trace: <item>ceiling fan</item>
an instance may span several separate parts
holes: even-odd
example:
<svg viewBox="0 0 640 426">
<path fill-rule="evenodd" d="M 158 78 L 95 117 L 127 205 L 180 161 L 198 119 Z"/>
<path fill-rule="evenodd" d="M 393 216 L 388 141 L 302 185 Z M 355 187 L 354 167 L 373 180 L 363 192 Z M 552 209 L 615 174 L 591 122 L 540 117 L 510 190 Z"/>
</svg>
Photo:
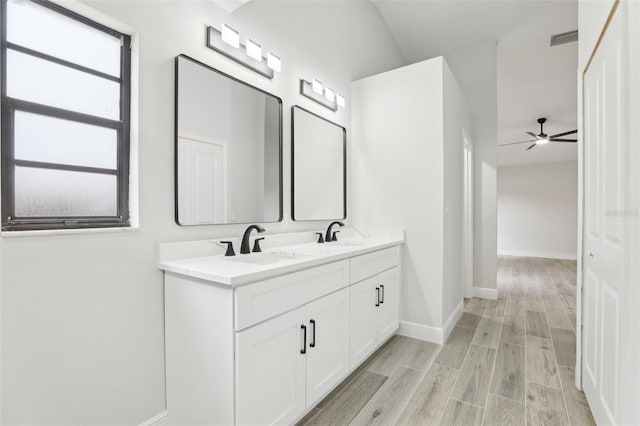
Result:
<svg viewBox="0 0 640 426">
<path fill-rule="evenodd" d="M 502 144 L 499 146 L 516 145 L 514 144 L 533 143 L 525 149 L 530 150 L 536 146 L 540 144 L 546 144 L 550 142 L 564 142 L 573 143 L 577 142 L 577 139 L 565 139 L 561 137 L 577 133 L 577 129 L 560 133 L 550 136 L 544 133 L 543 126 L 547 119 L 545 118 L 540 118 L 536 121 L 540 124 L 540 133 L 537 135 L 532 132 L 525 132 L 529 135 L 534 139 L 524 141 Z"/>
</svg>

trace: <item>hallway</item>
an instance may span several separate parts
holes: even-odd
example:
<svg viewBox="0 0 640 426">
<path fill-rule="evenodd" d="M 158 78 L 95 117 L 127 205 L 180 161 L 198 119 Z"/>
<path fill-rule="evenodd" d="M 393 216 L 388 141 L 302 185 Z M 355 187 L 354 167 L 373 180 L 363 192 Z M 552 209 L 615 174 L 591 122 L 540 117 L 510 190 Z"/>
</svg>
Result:
<svg viewBox="0 0 640 426">
<path fill-rule="evenodd" d="M 463 315 L 443 346 L 399 336 L 392 339 L 326 398 L 302 421 L 308 424 L 382 424 L 535 425 L 542 424 L 589 425 L 595 424 L 583 393 L 574 388 L 575 340 L 575 309 L 576 261 L 511 257 L 500 257 L 498 265 L 499 300 L 495 301 L 474 298 L 466 300 Z"/>
</svg>

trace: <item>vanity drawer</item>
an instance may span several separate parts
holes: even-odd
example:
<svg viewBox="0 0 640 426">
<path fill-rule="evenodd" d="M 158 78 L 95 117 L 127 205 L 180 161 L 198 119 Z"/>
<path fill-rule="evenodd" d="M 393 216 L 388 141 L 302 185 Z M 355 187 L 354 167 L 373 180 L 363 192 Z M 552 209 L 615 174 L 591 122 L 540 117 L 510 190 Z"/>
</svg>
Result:
<svg viewBox="0 0 640 426">
<path fill-rule="evenodd" d="M 361 256 L 355 257 L 351 259 L 351 277 L 350 282 L 355 283 L 377 274 L 392 267 L 397 266 L 399 262 L 399 248 L 397 247 L 390 248 L 370 253 Z"/>
<path fill-rule="evenodd" d="M 255 283 L 239 287 L 235 291 L 235 329 L 240 330 L 287 311 L 305 304 L 310 301 L 318 298 L 349 285 L 349 260 L 343 260 Z"/>
</svg>

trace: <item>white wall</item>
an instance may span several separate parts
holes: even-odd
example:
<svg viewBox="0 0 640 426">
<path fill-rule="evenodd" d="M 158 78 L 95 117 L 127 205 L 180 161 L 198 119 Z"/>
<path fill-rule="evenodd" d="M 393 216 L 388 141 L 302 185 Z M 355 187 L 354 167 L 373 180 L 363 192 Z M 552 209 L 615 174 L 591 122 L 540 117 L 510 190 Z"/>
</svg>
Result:
<svg viewBox="0 0 640 426">
<path fill-rule="evenodd" d="M 488 41 L 445 53 L 444 56 L 469 104 L 473 117 L 474 136 L 473 140 L 474 170 L 474 287 L 492 289 L 496 289 L 497 241 L 496 179 L 497 157 L 497 47 L 495 41 Z"/>
<path fill-rule="evenodd" d="M 442 58 L 428 60 L 352 83 L 352 186 L 353 222 L 356 227 L 384 227 L 405 229 L 407 242 L 403 247 L 401 320 L 438 327 L 442 324 L 443 240 L 443 123 Z"/>
<path fill-rule="evenodd" d="M 578 176 L 577 162 L 556 162 L 550 163 L 504 166 L 498 167 L 498 253 L 506 255 L 543 257 L 552 258 L 575 259 L 577 254 Z"/>
<path fill-rule="evenodd" d="M 471 131 L 471 115 L 453 76 L 442 57 L 438 57 L 352 83 L 353 110 L 352 115 L 352 156 L 353 220 L 355 226 L 364 228 L 382 226 L 401 228 L 406 231 L 406 243 L 403 247 L 401 320 L 420 330 L 441 328 L 455 308 L 462 300 L 462 164 L 463 128 Z"/>
<path fill-rule="evenodd" d="M 139 36 L 139 150 L 140 228 L 135 231 L 5 238 L 1 239 L 2 329 L 1 424 L 33 424 L 134 425 L 150 418 L 165 410 L 163 316 L 163 276 L 155 266 L 157 241 L 199 240 L 241 234 L 245 225 L 181 227 L 174 223 L 174 56 L 185 53 L 284 99 L 284 222 L 266 225 L 267 235 L 277 232 L 324 228 L 328 222 L 293 223 L 289 217 L 290 106 L 296 102 L 346 127 L 350 133 L 349 108 L 333 113 L 299 97 L 298 78 L 316 76 L 344 93 L 350 106 L 350 80 L 400 66 L 403 61 L 373 5 L 366 2 L 249 2 L 230 16 L 209 1 L 89 1 L 91 6 L 136 29 Z M 270 81 L 204 47 L 205 25 L 219 25 L 223 20 L 282 56 L 283 72 Z"/>
<path fill-rule="evenodd" d="M 443 74 L 444 94 L 444 194 L 443 287 L 443 301 L 442 324 L 446 323 L 457 307 L 463 301 L 464 293 L 463 283 L 464 255 L 463 243 L 464 191 L 463 151 L 464 141 L 463 136 L 464 132 L 470 135 L 474 134 L 472 126 L 472 116 L 466 100 L 461 91 L 455 77 L 445 61 Z"/>
<path fill-rule="evenodd" d="M 579 33 L 578 58 L 579 72 L 583 72 L 592 53 L 608 18 L 614 4 L 616 0 L 590 0 L 586 1 L 579 1 L 578 6 L 578 23 Z"/>
</svg>

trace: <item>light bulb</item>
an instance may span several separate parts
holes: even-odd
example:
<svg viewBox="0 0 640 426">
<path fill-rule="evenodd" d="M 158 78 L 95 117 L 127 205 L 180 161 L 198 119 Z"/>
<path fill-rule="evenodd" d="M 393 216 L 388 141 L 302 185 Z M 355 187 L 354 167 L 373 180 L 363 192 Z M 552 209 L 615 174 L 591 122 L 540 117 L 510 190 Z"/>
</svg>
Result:
<svg viewBox="0 0 640 426">
<path fill-rule="evenodd" d="M 314 78 L 312 82 L 312 87 L 313 91 L 319 94 L 322 94 L 323 92 L 323 87 L 322 83 L 318 80 Z"/>
<path fill-rule="evenodd" d="M 273 71 L 280 72 L 281 70 L 281 59 L 277 56 L 270 52 L 269 52 L 267 56 L 267 66 L 273 70 Z"/>
<path fill-rule="evenodd" d="M 338 94 L 336 96 L 337 105 L 344 108 L 345 106 L 345 99 L 342 95 Z"/>
<path fill-rule="evenodd" d="M 235 48 L 239 48 L 240 43 L 239 38 L 239 34 L 237 31 L 225 24 L 222 25 L 221 35 L 222 41 L 226 43 Z"/>
<path fill-rule="evenodd" d="M 259 62 L 262 61 L 262 49 L 260 45 L 254 42 L 250 39 L 247 39 L 246 46 L 246 52 L 248 56 L 254 59 Z"/>
<path fill-rule="evenodd" d="M 332 102 L 333 102 L 335 97 L 335 93 L 331 88 L 327 87 L 325 90 L 325 98 Z"/>
</svg>

